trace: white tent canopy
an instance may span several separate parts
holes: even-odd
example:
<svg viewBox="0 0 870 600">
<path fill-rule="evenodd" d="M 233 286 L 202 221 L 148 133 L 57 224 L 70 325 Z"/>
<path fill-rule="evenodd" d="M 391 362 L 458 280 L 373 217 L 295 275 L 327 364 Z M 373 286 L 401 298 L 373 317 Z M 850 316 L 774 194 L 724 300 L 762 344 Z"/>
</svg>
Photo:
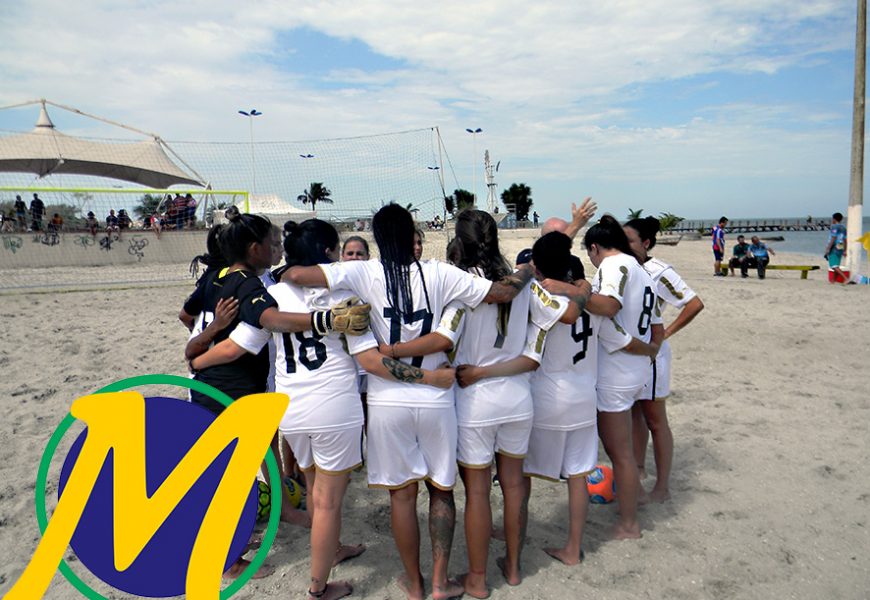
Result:
<svg viewBox="0 0 870 600">
<path fill-rule="evenodd" d="M 46 101 L 42 100 L 39 118 L 33 131 L 0 137 L 0 172 L 27 172 L 42 177 L 53 174 L 76 174 L 111 178 L 130 182 L 153 188 L 162 189 L 179 184 L 203 186 L 203 182 L 183 170 L 172 161 L 165 151 L 166 145 L 157 135 L 139 142 L 107 142 L 86 140 L 66 135 L 56 130 L 45 108 Z"/>
<path fill-rule="evenodd" d="M 274 223 L 281 226 L 286 220 L 293 220 L 299 222 L 316 217 L 316 213 L 312 211 L 301 209 L 291 205 L 290 203 L 279 196 L 274 194 L 251 194 L 248 200 L 248 213 L 264 215 Z"/>
</svg>

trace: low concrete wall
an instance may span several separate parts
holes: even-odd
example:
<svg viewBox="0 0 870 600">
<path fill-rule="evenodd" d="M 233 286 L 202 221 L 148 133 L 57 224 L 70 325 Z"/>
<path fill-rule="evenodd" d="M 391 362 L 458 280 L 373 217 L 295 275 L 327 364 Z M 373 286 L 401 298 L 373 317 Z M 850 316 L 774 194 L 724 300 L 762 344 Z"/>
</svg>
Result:
<svg viewBox="0 0 870 600">
<path fill-rule="evenodd" d="M 105 233 L 99 233 L 95 238 L 86 232 L 67 232 L 54 236 L 43 233 L 0 233 L 0 269 L 32 268 L 37 267 L 86 267 L 110 265 L 114 266 L 144 264 L 176 264 L 189 262 L 194 256 L 206 252 L 206 231 L 166 231 L 158 239 L 154 231 L 125 231 L 121 239 L 109 239 Z"/>
</svg>

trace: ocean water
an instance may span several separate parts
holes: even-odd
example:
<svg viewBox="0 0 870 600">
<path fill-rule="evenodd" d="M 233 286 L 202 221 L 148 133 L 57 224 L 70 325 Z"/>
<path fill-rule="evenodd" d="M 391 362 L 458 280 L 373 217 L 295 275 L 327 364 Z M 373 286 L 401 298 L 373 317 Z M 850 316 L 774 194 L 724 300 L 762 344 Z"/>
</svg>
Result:
<svg viewBox="0 0 870 600">
<path fill-rule="evenodd" d="M 776 236 L 782 236 L 784 241 L 770 241 L 766 243 L 776 251 L 817 255 L 821 258 L 827 245 L 829 233 L 828 231 L 784 231 L 778 232 L 761 233 L 759 237 Z M 727 236 L 727 245 L 729 249 L 736 241 L 737 234 L 732 233 Z M 870 231 L 870 217 L 864 216 L 863 221 L 863 232 Z M 748 238 L 753 234 L 743 234 Z"/>
</svg>

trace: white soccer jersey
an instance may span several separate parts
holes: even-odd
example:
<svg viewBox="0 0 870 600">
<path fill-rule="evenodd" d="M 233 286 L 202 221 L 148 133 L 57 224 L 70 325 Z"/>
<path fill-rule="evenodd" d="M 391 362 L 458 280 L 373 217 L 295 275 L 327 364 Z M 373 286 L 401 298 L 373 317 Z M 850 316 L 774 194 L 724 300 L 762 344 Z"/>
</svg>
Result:
<svg viewBox="0 0 870 600">
<path fill-rule="evenodd" d="M 360 336 L 347 336 L 345 345 L 345 338 L 335 332 L 322 337 L 312 331 L 293 333 L 272 333 L 276 349 L 276 391 L 290 395 L 290 402 L 280 425 L 281 432 L 306 431 L 333 431 L 363 424 L 363 414 L 356 385 L 357 367 L 351 355 L 378 345 L 371 333 Z M 280 282 L 268 290 L 278 303 L 279 309 L 286 312 L 307 312 L 324 309 L 350 296 L 347 292 L 330 292 L 322 288 L 303 288 Z"/>
<path fill-rule="evenodd" d="M 276 348 L 271 335 L 269 337 L 269 360 L 270 368 L 267 380 L 267 392 L 275 392 L 275 381 Z M 277 283 L 270 270 L 266 269 L 260 277 L 264 287 L 268 289 L 268 288 Z"/>
<path fill-rule="evenodd" d="M 530 282 L 509 304 L 483 305 L 467 310 L 459 320 L 460 338 L 453 363 L 457 365 L 465 364 L 488 366 L 523 355 L 529 326 L 534 325 L 547 332 L 564 314 L 568 307 L 568 299 L 560 297 L 553 297 L 536 282 Z M 533 409 L 529 383 L 529 372 L 506 377 L 488 378 L 465 388 L 457 388 L 456 393 L 457 421 L 460 426 L 491 425 L 531 418 Z"/>
<path fill-rule="evenodd" d="M 406 342 L 432 332 L 436 315 L 441 315 L 446 305 L 454 300 L 471 307 L 477 307 L 490 290 L 491 281 L 474 276 L 448 264 L 433 260 L 410 266 L 410 281 L 414 313 L 404 317 L 388 303 L 384 269 L 379 260 L 334 263 L 320 266 L 324 272 L 331 290 L 348 290 L 371 304 L 371 329 L 377 339 L 384 343 Z M 453 390 L 384 379 L 373 375 L 368 378 L 368 404 L 374 406 L 438 407 L 453 406 Z M 436 369 L 448 360 L 443 352 L 401 360 L 424 369 Z"/>
<path fill-rule="evenodd" d="M 645 342 L 649 342 L 651 338 L 651 325 L 663 323 L 655 292 L 655 283 L 634 257 L 624 254 L 605 257 L 600 264 L 592 285 L 593 292 L 612 297 L 620 302 L 621 308 L 615 317 L 604 322 L 601 327 L 607 338 L 615 337 L 610 329 L 615 329 L 617 333 L 624 332 Z M 646 356 L 630 354 L 622 351 L 602 353 L 599 357 L 598 385 L 613 388 L 631 388 L 644 384 L 651 368 L 650 359 Z"/>
<path fill-rule="evenodd" d="M 551 430 L 573 430 L 596 423 L 597 414 L 596 409 L 597 400 L 596 389 L 598 366 L 599 344 L 608 351 L 617 351 L 629 343 L 632 337 L 611 327 L 602 333 L 602 325 L 607 319 L 584 311 L 574 324 L 557 323 L 546 335 L 541 355 L 542 330 L 530 327 L 529 345 L 525 354 L 533 358 L 538 352 L 540 367 L 532 374 L 531 385 L 534 407 L 534 427 Z"/>
</svg>

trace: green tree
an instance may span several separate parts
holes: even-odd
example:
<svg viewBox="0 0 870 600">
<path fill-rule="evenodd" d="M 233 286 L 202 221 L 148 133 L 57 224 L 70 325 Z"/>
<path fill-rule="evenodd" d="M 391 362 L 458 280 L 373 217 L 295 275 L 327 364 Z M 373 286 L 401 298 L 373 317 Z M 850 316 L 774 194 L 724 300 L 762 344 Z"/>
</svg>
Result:
<svg viewBox="0 0 870 600">
<path fill-rule="evenodd" d="M 331 204 L 334 202 L 331 196 L 331 191 L 321 182 L 312 182 L 304 192 L 297 197 L 297 201 L 298 201 L 305 205 L 310 204 L 312 210 L 316 212 L 316 204 L 319 202 L 325 202 Z"/>
<path fill-rule="evenodd" d="M 674 214 L 670 213 L 662 212 L 659 217 L 660 229 L 662 231 L 667 231 L 675 227 L 685 219 Z"/>
<path fill-rule="evenodd" d="M 533 200 L 531 196 L 531 189 L 524 183 L 515 183 L 501 193 L 501 197 L 502 201 L 508 209 L 509 212 L 514 212 L 516 216 L 517 221 L 527 221 L 530 208 L 533 204 Z"/>
<path fill-rule="evenodd" d="M 628 215 L 627 220 L 631 220 L 635 219 L 640 218 L 643 211 L 643 209 L 637 209 L 637 210 L 629 208 L 629 211 Z"/>
<path fill-rule="evenodd" d="M 469 208 L 474 208 L 475 206 L 474 195 L 469 191 L 462 189 L 456 189 L 453 194 L 444 198 L 445 203 L 445 207 L 448 213 L 455 214 Z"/>
<path fill-rule="evenodd" d="M 132 209 L 134 214 L 141 220 L 158 212 L 163 198 L 163 196 L 155 194 L 145 194 L 139 199 L 139 203 Z"/>
</svg>

